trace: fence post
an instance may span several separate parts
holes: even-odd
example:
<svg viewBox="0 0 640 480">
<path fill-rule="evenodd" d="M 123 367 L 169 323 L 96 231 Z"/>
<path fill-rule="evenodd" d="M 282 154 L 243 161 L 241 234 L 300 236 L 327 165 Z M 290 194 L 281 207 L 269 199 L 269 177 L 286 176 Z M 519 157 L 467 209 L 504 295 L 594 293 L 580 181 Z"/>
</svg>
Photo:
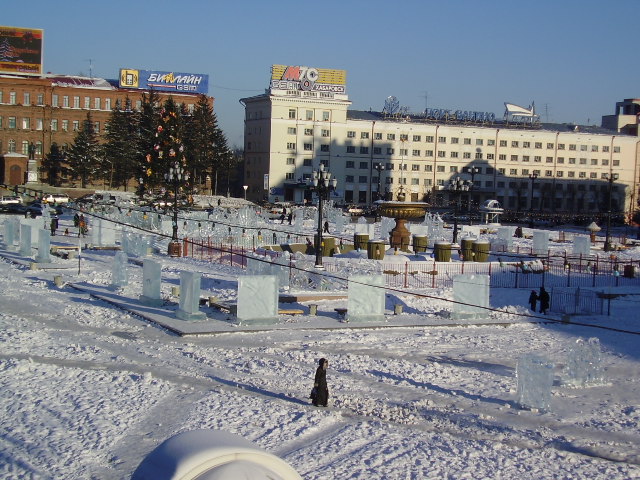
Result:
<svg viewBox="0 0 640 480">
<path fill-rule="evenodd" d="M 432 288 L 435 288 L 436 267 L 436 264 L 435 257 L 434 257 L 432 275 Z"/>
<path fill-rule="evenodd" d="M 516 264 L 515 269 L 515 286 L 516 290 L 518 288 L 519 270 L 518 266 Z"/>
<path fill-rule="evenodd" d="M 570 280 L 571 268 L 571 264 L 567 263 L 567 287 L 570 287 Z"/>
<path fill-rule="evenodd" d="M 187 257 L 188 255 L 188 239 L 187 237 L 183 237 L 183 250 L 182 248 L 183 257 Z"/>
<path fill-rule="evenodd" d="M 408 266 L 409 262 L 405 262 L 404 282 L 404 288 L 408 288 Z"/>
</svg>

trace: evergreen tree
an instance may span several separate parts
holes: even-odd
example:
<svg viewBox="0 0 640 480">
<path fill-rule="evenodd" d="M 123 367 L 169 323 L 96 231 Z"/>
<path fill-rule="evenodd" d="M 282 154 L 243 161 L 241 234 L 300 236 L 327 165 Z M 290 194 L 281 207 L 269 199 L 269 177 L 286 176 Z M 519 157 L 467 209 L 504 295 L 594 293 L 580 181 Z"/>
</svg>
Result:
<svg viewBox="0 0 640 480">
<path fill-rule="evenodd" d="M 103 153 L 102 175 L 109 181 L 109 185 L 124 186 L 125 190 L 130 179 L 140 174 L 140 156 L 138 148 L 139 143 L 137 137 L 138 125 L 134 114 L 130 108 L 130 101 L 127 96 L 124 108 L 117 102 L 111 113 L 110 117 L 105 129 Z"/>
<path fill-rule="evenodd" d="M 192 117 L 192 126 L 190 130 L 190 143 L 192 144 L 193 158 L 194 180 L 201 184 L 205 183 L 207 174 L 214 178 L 221 166 L 222 161 L 229 150 L 226 143 L 226 139 L 223 134 L 218 125 L 217 118 L 206 96 L 200 95 L 194 109 Z"/>
<path fill-rule="evenodd" d="M 188 170 L 184 141 L 184 124 L 178 108 L 172 97 L 169 97 L 164 104 L 160 112 L 160 118 L 155 139 L 153 150 L 147 172 L 147 176 L 151 181 L 152 184 L 165 184 L 164 175 L 169 172 L 169 168 L 177 162 Z"/>
<path fill-rule="evenodd" d="M 65 153 L 60 148 L 57 143 L 53 142 L 51 146 L 49 154 L 42 160 L 40 170 L 47 178 L 48 184 L 52 186 L 59 186 L 61 177 L 67 170 L 65 166 Z"/>
<path fill-rule="evenodd" d="M 154 149 L 157 139 L 156 137 L 160 120 L 160 111 L 161 107 L 158 93 L 151 89 L 148 94 L 143 93 L 142 97 L 141 108 L 137 115 L 137 149 L 140 153 L 136 164 L 139 171 L 135 174 L 145 178 L 145 183 L 149 188 L 159 184 L 157 177 L 153 175 L 154 167 L 152 163 L 154 159 Z"/>
<path fill-rule="evenodd" d="M 82 188 L 85 188 L 90 179 L 99 171 L 101 148 L 98 142 L 90 112 L 89 112 L 85 121 L 76 136 L 73 143 L 69 149 L 67 156 L 67 161 L 70 177 L 75 180 L 80 179 Z"/>
</svg>

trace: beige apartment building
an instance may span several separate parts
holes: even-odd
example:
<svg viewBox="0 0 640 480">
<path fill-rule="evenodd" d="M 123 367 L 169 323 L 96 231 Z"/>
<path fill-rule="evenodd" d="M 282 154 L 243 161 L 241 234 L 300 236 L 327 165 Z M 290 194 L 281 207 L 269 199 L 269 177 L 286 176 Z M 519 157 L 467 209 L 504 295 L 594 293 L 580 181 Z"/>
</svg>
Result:
<svg viewBox="0 0 640 480">
<path fill-rule="evenodd" d="M 449 186 L 453 179 L 460 178 L 473 183 L 473 189 L 462 195 L 462 203 L 477 205 L 488 199 L 496 199 L 508 210 L 561 214 L 593 213 L 607 211 L 610 192 L 612 211 L 630 214 L 637 208 L 640 140 L 638 136 L 598 127 L 561 124 L 542 124 L 521 118 L 497 119 L 485 112 L 427 112 L 423 115 L 393 114 L 349 110 L 344 71 L 273 65 L 270 88 L 264 94 L 240 100 L 245 106 L 245 181 L 248 199 L 301 203 L 312 198 L 306 182 L 321 162 L 339 181 L 332 198 L 338 203 L 367 205 L 379 198 L 396 199 L 401 189 L 411 201 L 426 201 L 435 206 L 448 206 L 454 198 Z"/>
</svg>

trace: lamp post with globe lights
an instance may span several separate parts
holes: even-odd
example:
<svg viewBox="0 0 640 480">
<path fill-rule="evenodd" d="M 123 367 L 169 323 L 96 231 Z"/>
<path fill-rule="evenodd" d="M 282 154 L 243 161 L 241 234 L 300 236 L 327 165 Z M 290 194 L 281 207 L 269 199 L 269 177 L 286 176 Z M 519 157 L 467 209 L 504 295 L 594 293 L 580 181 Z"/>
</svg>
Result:
<svg viewBox="0 0 640 480">
<path fill-rule="evenodd" d="M 613 182 L 618 181 L 618 174 L 609 174 L 605 173 L 604 177 L 609 184 L 608 191 L 608 207 L 607 216 L 606 231 L 605 238 L 604 251 L 611 251 L 610 234 L 611 215 L 612 205 L 612 194 Z"/>
<path fill-rule="evenodd" d="M 313 171 L 313 175 L 308 180 L 308 187 L 315 192 L 318 198 L 318 210 L 317 231 L 315 249 L 315 267 L 319 269 L 323 269 L 322 256 L 322 248 L 323 242 L 322 238 L 323 232 L 323 201 L 328 200 L 330 192 L 336 189 L 337 185 L 337 180 L 330 172 L 325 170 L 325 166 L 321 163 L 317 170 Z"/>
<path fill-rule="evenodd" d="M 172 231 L 172 238 L 168 247 L 168 256 L 181 256 L 181 245 L 178 238 L 178 200 L 180 187 L 189 180 L 189 175 L 183 166 L 176 160 L 171 167 L 170 165 L 169 171 L 164 175 L 166 183 L 172 186 L 173 190 L 173 208 Z"/>
<path fill-rule="evenodd" d="M 454 210 L 454 220 L 453 243 L 457 244 L 458 228 L 458 219 L 460 198 L 463 192 L 467 192 L 471 190 L 472 186 L 470 182 L 466 180 L 462 180 L 459 176 L 450 181 L 448 188 L 451 194 L 455 197 Z"/>
</svg>

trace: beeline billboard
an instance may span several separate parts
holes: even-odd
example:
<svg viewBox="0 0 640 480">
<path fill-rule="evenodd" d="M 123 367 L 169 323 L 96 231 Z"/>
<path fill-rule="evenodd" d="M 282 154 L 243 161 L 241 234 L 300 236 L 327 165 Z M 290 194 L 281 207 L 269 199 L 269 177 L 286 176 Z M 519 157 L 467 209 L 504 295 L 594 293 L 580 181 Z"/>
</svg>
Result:
<svg viewBox="0 0 640 480">
<path fill-rule="evenodd" d="M 153 89 L 159 91 L 182 93 L 189 93 L 208 94 L 208 75 L 204 74 L 199 74 L 131 69 L 120 69 L 119 84 L 120 88 L 144 89 L 145 90 Z"/>
<path fill-rule="evenodd" d="M 41 75 L 43 70 L 43 30 L 4 26 L 0 26 L 0 73 Z"/>
</svg>

